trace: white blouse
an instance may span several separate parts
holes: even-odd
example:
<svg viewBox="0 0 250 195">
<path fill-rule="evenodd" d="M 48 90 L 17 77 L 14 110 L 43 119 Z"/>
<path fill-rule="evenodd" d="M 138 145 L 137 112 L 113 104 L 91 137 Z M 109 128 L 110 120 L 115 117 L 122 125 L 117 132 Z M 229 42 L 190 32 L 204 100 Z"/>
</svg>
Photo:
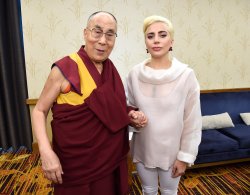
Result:
<svg viewBox="0 0 250 195">
<path fill-rule="evenodd" d="M 186 65 L 174 58 L 171 67 L 168 69 L 155 70 L 145 65 L 150 61 L 148 59 L 135 66 L 129 74 L 127 78 L 127 92 L 128 104 L 139 108 L 148 118 L 148 124 L 138 132 L 133 134 L 132 140 L 131 151 L 133 162 L 141 162 L 147 167 L 152 168 L 159 167 L 167 171 L 173 164 L 176 159 L 192 164 L 195 161 L 201 139 L 201 133 L 202 121 L 200 107 L 200 88 L 193 70 Z"/>
</svg>

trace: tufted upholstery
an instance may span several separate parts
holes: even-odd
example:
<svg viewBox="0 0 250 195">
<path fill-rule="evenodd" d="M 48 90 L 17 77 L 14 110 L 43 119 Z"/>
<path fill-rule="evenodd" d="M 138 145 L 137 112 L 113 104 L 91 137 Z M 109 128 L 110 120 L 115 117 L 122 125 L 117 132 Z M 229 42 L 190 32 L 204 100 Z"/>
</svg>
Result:
<svg viewBox="0 0 250 195">
<path fill-rule="evenodd" d="M 250 112 L 250 88 L 249 91 L 244 91 L 226 92 L 222 91 L 218 92 L 202 93 L 200 98 L 201 102 L 201 107 L 202 115 L 211 115 L 223 113 L 228 112 L 235 126 L 230 128 L 215 129 L 203 130 L 202 133 L 202 138 L 197 158 L 195 164 L 207 163 L 246 158 L 250 158 L 250 126 L 247 126 L 240 117 L 240 113 L 246 112 Z"/>
</svg>

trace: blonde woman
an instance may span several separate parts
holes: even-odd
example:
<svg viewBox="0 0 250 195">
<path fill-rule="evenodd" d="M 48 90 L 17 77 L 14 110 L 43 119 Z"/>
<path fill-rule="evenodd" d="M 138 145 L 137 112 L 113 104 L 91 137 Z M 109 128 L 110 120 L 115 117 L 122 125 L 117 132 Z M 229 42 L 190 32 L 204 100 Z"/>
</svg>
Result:
<svg viewBox="0 0 250 195">
<path fill-rule="evenodd" d="M 150 54 L 150 58 L 135 66 L 129 74 L 127 80 L 128 100 L 130 105 L 139 108 L 148 118 L 148 124 L 139 131 L 133 134 L 131 152 L 133 160 L 136 165 L 142 184 L 143 195 L 154 195 L 158 193 L 158 183 L 160 183 L 160 190 L 162 195 L 170 195 L 177 194 L 177 191 L 180 178 L 185 172 L 188 165 L 192 165 L 195 161 L 201 139 L 201 116 L 199 96 L 200 92 L 199 85 L 194 72 L 188 65 L 182 63 L 172 56 L 171 53 L 174 41 L 174 32 L 172 24 L 169 20 L 163 17 L 153 15 L 144 20 L 143 30 L 145 37 L 146 50 Z"/>
</svg>

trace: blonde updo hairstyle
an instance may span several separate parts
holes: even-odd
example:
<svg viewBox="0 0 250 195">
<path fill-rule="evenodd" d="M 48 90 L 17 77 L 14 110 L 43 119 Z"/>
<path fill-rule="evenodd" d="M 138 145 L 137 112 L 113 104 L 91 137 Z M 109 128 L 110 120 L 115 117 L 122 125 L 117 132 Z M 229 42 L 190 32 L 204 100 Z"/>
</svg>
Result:
<svg viewBox="0 0 250 195">
<path fill-rule="evenodd" d="M 162 22 L 166 24 L 168 32 L 169 32 L 171 39 L 174 39 L 174 31 L 172 23 L 166 18 L 161 16 L 155 15 L 151 15 L 153 16 L 150 16 L 144 19 L 143 26 L 143 31 L 145 36 L 146 36 L 146 32 L 149 26 L 154 23 L 158 22 Z"/>
</svg>

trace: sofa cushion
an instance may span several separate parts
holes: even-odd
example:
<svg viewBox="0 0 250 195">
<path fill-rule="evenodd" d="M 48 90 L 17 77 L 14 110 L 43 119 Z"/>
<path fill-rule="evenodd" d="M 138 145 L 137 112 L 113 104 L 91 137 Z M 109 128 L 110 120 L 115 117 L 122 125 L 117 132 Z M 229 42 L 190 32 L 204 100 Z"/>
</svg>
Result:
<svg viewBox="0 0 250 195">
<path fill-rule="evenodd" d="M 228 113 L 226 112 L 224 113 L 223 113 L 215 115 L 210 115 L 202 116 L 202 130 L 213 129 L 219 129 L 229 127 L 234 127 L 234 125 Z"/>
<path fill-rule="evenodd" d="M 229 128 L 221 129 L 220 132 L 238 141 L 239 143 L 239 147 L 242 148 L 250 148 L 250 126 L 248 126 L 244 124 L 236 124 L 234 128 Z"/>
<path fill-rule="evenodd" d="M 250 125 L 250 113 L 240 113 L 240 115 L 242 119 L 246 125 Z"/>
<path fill-rule="evenodd" d="M 199 146 L 199 148 L 198 155 L 205 154 L 209 154 L 222 152 L 231 151 L 237 150 L 239 147 L 239 145 L 237 141 L 221 133 L 217 130 L 213 129 L 214 130 L 210 130 L 202 131 L 202 136 L 201 143 Z"/>
</svg>

